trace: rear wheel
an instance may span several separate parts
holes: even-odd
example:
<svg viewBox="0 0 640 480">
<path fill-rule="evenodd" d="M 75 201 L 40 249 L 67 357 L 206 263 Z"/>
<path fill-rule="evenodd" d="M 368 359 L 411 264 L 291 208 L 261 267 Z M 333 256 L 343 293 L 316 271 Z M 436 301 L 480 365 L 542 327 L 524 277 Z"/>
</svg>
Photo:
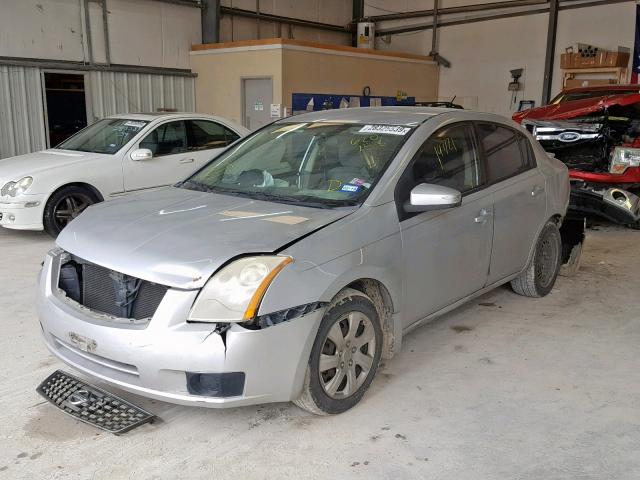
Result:
<svg viewBox="0 0 640 480">
<path fill-rule="evenodd" d="M 295 402 L 298 406 L 315 414 L 321 415 L 342 413 L 358 403 L 371 383 L 379 365 L 382 348 L 382 332 L 377 311 L 371 299 L 361 292 L 351 289 L 345 289 L 329 306 L 320 325 L 311 353 L 302 394 Z"/>
<path fill-rule="evenodd" d="M 86 188 L 75 186 L 68 186 L 62 188 L 54 193 L 49 199 L 45 207 L 43 221 L 45 231 L 55 239 L 64 227 L 84 211 L 89 206 L 99 201 L 95 194 Z"/>
<path fill-rule="evenodd" d="M 549 222 L 544 227 L 539 236 L 534 254 L 529 264 L 524 272 L 518 277 L 511 281 L 511 287 L 518 294 L 531 297 L 542 297 L 548 294 L 552 289 L 555 283 L 560 268 L 562 257 L 562 244 L 560 232 L 557 226 L 554 222 Z"/>
</svg>

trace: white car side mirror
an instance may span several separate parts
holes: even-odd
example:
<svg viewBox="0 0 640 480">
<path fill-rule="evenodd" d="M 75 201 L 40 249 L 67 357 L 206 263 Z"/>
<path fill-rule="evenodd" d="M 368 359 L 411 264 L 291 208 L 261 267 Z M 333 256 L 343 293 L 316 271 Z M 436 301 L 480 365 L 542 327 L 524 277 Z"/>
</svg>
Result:
<svg viewBox="0 0 640 480">
<path fill-rule="evenodd" d="M 135 150 L 130 154 L 130 156 L 131 160 L 135 161 L 139 161 L 150 160 L 153 156 L 153 152 L 149 149 L 144 148 L 140 148 Z"/>
</svg>

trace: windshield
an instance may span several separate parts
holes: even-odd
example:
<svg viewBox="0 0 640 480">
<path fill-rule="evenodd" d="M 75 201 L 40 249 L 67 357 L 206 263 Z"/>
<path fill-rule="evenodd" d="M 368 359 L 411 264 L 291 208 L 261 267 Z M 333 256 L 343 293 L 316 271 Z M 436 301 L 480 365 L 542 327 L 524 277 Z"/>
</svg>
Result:
<svg viewBox="0 0 640 480">
<path fill-rule="evenodd" d="M 326 122 L 309 123 L 281 123 L 268 126 L 224 153 L 214 161 L 181 184 L 183 188 L 227 194 L 286 203 L 298 203 L 325 208 L 354 205 L 362 201 L 411 132 L 412 128 L 403 126 L 372 125 Z"/>
<path fill-rule="evenodd" d="M 103 119 L 82 130 L 54 148 L 59 149 L 108 154 L 115 154 L 137 134 L 142 129 L 150 122 L 140 120 L 120 119 Z"/>
<path fill-rule="evenodd" d="M 552 100 L 551 104 L 555 104 L 554 105 L 571 101 L 601 97 L 615 95 L 635 94 L 640 93 L 640 87 L 635 89 L 623 90 L 598 90 L 582 92 L 575 92 L 561 93 Z"/>
</svg>

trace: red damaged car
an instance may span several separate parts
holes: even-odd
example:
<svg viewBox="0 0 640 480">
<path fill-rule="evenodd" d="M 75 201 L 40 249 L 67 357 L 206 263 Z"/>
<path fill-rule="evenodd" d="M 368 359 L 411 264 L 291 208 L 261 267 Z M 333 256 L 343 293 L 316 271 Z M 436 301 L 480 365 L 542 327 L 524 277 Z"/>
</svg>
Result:
<svg viewBox="0 0 640 480">
<path fill-rule="evenodd" d="M 561 93 L 548 105 L 513 114 L 513 119 L 529 130 L 549 153 L 569 166 L 573 189 L 570 209 L 575 213 L 599 215 L 619 223 L 640 226 L 640 198 L 629 191 L 640 191 L 640 85 L 612 86 L 573 89 Z"/>
</svg>

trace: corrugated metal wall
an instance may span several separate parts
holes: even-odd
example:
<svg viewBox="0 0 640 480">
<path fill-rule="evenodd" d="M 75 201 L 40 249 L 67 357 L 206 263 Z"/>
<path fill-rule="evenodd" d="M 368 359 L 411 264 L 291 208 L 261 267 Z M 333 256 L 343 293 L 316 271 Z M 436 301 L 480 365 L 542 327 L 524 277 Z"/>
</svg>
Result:
<svg viewBox="0 0 640 480">
<path fill-rule="evenodd" d="M 0 158 L 31 152 L 44 148 L 46 144 L 43 102 L 41 91 L 40 68 L 9 66 L 0 66 Z"/>
<path fill-rule="evenodd" d="M 105 116 L 117 113 L 150 112 L 156 111 L 160 108 L 173 109 L 180 111 L 195 111 L 195 77 L 158 74 L 147 74 L 107 71 L 76 72 L 87 73 L 85 87 L 87 93 L 89 124 Z M 46 141 L 44 111 L 41 77 L 41 69 L 36 67 L 12 66 L 2 65 L 0 69 L 0 158 L 23 154 L 46 148 Z"/>
<path fill-rule="evenodd" d="M 89 83 L 88 87 L 92 113 L 94 120 L 117 113 L 150 112 L 157 111 L 158 108 L 169 108 L 181 111 L 195 111 L 195 79 L 191 77 L 149 74 L 127 73 L 107 71 L 90 71 L 89 76 Z"/>
</svg>

